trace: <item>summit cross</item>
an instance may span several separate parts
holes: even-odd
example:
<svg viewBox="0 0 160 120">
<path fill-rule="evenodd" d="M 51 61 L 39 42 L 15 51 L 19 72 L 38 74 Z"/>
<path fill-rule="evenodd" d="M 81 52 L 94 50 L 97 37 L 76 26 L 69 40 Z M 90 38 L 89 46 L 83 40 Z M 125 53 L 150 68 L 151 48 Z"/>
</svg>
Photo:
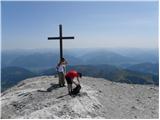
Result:
<svg viewBox="0 0 160 120">
<path fill-rule="evenodd" d="M 59 37 L 48 37 L 48 40 L 55 40 L 59 39 L 60 43 L 60 59 L 64 58 L 63 57 L 63 39 L 74 39 L 74 37 L 73 36 L 69 37 L 63 37 L 62 34 L 62 25 L 60 23 L 59 28 Z"/>
</svg>

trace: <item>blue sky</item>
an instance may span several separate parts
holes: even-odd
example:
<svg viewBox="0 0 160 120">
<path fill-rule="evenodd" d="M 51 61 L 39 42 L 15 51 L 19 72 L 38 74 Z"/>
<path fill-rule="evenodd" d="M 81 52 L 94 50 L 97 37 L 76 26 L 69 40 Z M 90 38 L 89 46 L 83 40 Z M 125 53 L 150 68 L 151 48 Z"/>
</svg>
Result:
<svg viewBox="0 0 160 120">
<path fill-rule="evenodd" d="M 47 38 L 49 36 L 58 36 L 58 25 L 61 24 L 63 25 L 63 36 L 75 36 L 75 40 L 68 40 L 64 41 L 64 47 L 67 48 L 115 48 L 119 47 L 136 48 L 158 48 L 158 2 L 61 2 L 52 1 L 48 2 L 32 2 L 34 1 L 26 2 L 13 2 L 2 2 L 2 11 L 1 15 L 2 19 L 2 49 L 14 49 L 55 48 L 59 48 L 59 41 L 48 41 Z"/>
</svg>

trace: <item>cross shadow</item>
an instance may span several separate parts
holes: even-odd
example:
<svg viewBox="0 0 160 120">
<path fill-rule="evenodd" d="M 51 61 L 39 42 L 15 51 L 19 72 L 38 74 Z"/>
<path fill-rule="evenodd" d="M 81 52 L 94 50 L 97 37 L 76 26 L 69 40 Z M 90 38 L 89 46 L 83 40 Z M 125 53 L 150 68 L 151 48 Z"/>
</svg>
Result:
<svg viewBox="0 0 160 120">
<path fill-rule="evenodd" d="M 51 83 L 51 85 L 48 89 L 47 87 L 47 90 L 36 90 L 39 92 L 51 92 L 52 90 L 60 88 L 59 84 L 55 84 Z"/>
</svg>

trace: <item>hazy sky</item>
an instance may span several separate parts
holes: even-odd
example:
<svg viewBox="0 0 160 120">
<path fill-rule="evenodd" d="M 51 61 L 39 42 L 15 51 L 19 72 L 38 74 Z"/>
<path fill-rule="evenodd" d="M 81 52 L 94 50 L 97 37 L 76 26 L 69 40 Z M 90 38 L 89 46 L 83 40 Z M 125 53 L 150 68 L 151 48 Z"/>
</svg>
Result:
<svg viewBox="0 0 160 120">
<path fill-rule="evenodd" d="M 58 25 L 61 24 L 63 25 L 63 32 L 64 36 L 75 36 L 75 40 L 68 40 L 64 41 L 64 48 L 108 48 L 112 47 L 145 48 L 158 48 L 158 2 L 57 2 L 53 1 L 47 2 L 22 2 L 18 2 L 2 2 L 2 39 L 2 49 L 12 49 L 19 48 L 17 49 L 36 48 L 55 48 L 59 47 L 59 41 L 48 41 L 47 38 L 49 36 L 58 36 L 59 32 L 58 29 Z"/>
</svg>

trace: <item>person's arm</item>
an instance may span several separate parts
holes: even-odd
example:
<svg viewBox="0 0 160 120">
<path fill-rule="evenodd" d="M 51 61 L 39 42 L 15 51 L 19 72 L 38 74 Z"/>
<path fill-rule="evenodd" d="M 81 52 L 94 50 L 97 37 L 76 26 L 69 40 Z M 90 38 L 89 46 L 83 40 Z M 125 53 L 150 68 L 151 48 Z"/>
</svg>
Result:
<svg viewBox="0 0 160 120">
<path fill-rule="evenodd" d="M 67 66 L 63 65 L 63 73 L 66 74 L 66 67 Z"/>
<path fill-rule="evenodd" d="M 77 79 L 78 83 L 80 86 L 80 81 L 78 76 Z"/>
<path fill-rule="evenodd" d="M 56 70 L 58 72 L 59 67 L 57 63 Z"/>
<path fill-rule="evenodd" d="M 78 85 L 75 81 L 74 82 L 72 78 L 72 83 L 73 83 L 77 86 Z"/>
<path fill-rule="evenodd" d="M 66 66 L 68 64 L 67 60 L 65 60 L 64 63 Z"/>
</svg>

